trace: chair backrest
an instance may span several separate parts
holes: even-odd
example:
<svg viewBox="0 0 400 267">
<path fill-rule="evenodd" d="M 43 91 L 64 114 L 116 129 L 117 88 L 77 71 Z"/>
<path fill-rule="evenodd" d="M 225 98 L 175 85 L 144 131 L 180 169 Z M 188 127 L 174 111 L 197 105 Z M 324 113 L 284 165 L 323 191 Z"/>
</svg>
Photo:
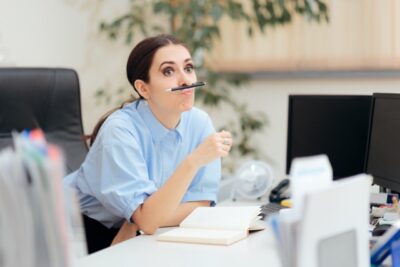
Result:
<svg viewBox="0 0 400 267">
<path fill-rule="evenodd" d="M 57 145 L 63 149 L 66 157 L 66 171 L 68 173 L 77 169 L 83 161 L 86 155 L 88 148 L 83 138 L 83 131 L 81 115 L 80 90 L 78 75 L 74 70 L 57 68 L 0 68 L 0 149 L 12 144 L 11 132 L 15 130 L 19 132 L 25 129 L 40 128 L 45 132 L 48 141 Z"/>
</svg>

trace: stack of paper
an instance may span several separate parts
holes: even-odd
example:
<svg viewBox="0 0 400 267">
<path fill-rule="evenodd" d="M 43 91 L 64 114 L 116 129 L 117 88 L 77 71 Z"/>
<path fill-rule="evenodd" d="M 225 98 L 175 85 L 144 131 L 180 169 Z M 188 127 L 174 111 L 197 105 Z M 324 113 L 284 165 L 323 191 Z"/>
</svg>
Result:
<svg viewBox="0 0 400 267">
<path fill-rule="evenodd" d="M 0 152 L 0 265 L 5 267 L 24 266 L 70 266 L 69 230 L 64 205 L 62 181 L 64 174 L 64 161 L 59 149 L 46 143 L 43 134 L 39 129 L 32 132 L 14 136 L 14 144 L 15 150 L 8 148 Z"/>
</svg>

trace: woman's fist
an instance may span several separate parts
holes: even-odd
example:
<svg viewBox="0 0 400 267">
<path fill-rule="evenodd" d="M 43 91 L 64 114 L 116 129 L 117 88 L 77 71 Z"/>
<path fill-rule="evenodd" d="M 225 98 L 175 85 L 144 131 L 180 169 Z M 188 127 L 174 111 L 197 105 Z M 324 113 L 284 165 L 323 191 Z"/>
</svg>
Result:
<svg viewBox="0 0 400 267">
<path fill-rule="evenodd" d="M 210 135 L 195 149 L 189 157 L 199 167 L 203 166 L 218 158 L 227 156 L 232 146 L 232 137 L 230 132 L 225 131 L 221 131 Z"/>
</svg>

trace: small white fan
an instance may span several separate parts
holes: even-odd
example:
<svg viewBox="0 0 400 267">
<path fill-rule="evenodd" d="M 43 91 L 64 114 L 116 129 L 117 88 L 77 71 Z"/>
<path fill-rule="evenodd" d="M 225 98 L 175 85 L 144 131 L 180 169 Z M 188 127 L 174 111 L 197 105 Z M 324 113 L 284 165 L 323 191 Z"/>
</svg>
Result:
<svg viewBox="0 0 400 267">
<path fill-rule="evenodd" d="M 243 164 L 237 171 L 235 175 L 235 184 L 233 188 L 232 197 L 231 199 L 234 200 L 238 199 L 239 197 L 247 200 L 258 199 L 262 197 L 266 194 L 273 184 L 274 180 L 273 172 L 271 166 L 266 163 L 262 161 L 250 161 Z"/>
</svg>

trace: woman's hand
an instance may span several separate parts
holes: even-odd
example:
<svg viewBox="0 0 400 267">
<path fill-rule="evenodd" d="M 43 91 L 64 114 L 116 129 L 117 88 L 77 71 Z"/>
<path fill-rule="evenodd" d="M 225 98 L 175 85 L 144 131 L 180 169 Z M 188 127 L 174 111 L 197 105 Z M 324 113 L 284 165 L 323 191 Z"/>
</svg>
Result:
<svg viewBox="0 0 400 267">
<path fill-rule="evenodd" d="M 135 237 L 137 233 L 138 227 L 136 224 L 132 224 L 126 221 L 125 221 L 115 237 L 114 238 L 111 244 L 111 246 L 119 243 L 129 239 Z"/>
<path fill-rule="evenodd" d="M 205 165 L 214 160 L 218 158 L 227 156 L 228 155 L 232 145 L 232 137 L 230 132 L 223 131 L 212 134 L 208 137 L 189 155 L 189 159 L 195 164 L 200 167 Z"/>
</svg>

